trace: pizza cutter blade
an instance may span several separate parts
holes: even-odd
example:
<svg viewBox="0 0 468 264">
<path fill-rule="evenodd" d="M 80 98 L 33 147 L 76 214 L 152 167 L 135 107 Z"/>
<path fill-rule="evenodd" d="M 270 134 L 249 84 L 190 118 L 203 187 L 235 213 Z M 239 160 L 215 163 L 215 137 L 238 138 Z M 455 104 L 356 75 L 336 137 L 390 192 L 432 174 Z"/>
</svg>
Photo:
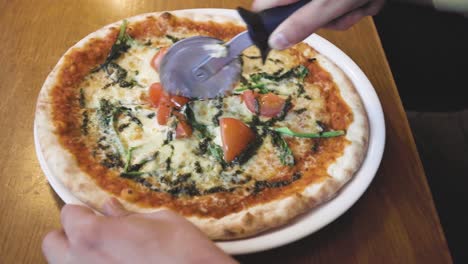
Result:
<svg viewBox="0 0 468 264">
<path fill-rule="evenodd" d="M 171 94 L 180 95 L 191 98 L 212 98 L 222 94 L 232 89 L 233 85 L 239 80 L 241 71 L 241 63 L 238 55 L 245 49 L 253 44 L 247 32 L 243 32 L 225 44 L 221 40 L 214 38 L 202 36 L 193 37 L 182 40 L 173 45 L 168 51 L 162 60 L 160 68 L 161 69 L 160 76 L 163 87 Z"/>
<path fill-rule="evenodd" d="M 239 56 L 246 48 L 255 45 L 259 48 L 264 63 L 270 50 L 268 43 L 269 36 L 284 20 L 301 7 L 310 2 L 310 0 L 302 0 L 293 4 L 270 9 L 257 13 L 251 12 L 242 8 L 238 8 L 238 12 L 247 24 L 248 30 L 241 33 L 225 44 L 219 39 L 203 36 L 192 37 L 176 42 L 168 51 L 161 62 L 160 71 L 161 83 L 167 92 L 174 95 L 180 95 L 191 98 L 198 98 L 202 99 L 211 98 L 222 95 L 231 90 L 240 78 L 242 68 Z"/>
</svg>

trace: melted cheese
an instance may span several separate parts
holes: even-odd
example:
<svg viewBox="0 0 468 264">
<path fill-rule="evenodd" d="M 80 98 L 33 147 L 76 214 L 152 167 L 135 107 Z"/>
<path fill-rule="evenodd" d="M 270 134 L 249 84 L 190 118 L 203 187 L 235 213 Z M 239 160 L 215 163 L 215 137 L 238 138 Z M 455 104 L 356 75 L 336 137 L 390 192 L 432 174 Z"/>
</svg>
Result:
<svg viewBox="0 0 468 264">
<path fill-rule="evenodd" d="M 284 166 L 278 157 L 278 151 L 271 141 L 269 136 L 265 136 L 263 143 L 256 154 L 243 165 L 224 169 L 221 163 L 212 155 L 209 149 L 202 153 L 200 134 L 197 130 L 192 137 L 184 139 L 175 139 L 176 118 L 171 116 L 167 126 L 159 125 L 155 116 L 159 110 L 148 105 L 144 98 L 148 97 L 148 89 L 151 84 L 159 81 L 159 75 L 150 65 L 152 59 L 158 51 L 158 47 L 134 44 L 129 50 L 114 62 L 127 71 L 127 79 L 137 81 L 133 88 L 124 88 L 116 84 L 103 88 L 112 81 L 104 70 L 89 75 L 81 85 L 86 101 L 86 108 L 91 110 L 90 135 L 98 141 L 92 144 L 98 158 L 105 159 L 107 154 L 120 153 L 120 158 L 127 169 L 138 164 L 142 164 L 138 171 L 145 172 L 141 177 L 151 183 L 154 188 L 163 191 L 171 191 L 177 181 L 189 176 L 184 180 L 184 184 L 192 184 L 200 191 L 206 191 L 212 188 L 235 188 L 243 181 L 245 186 L 252 186 L 256 180 L 270 180 L 279 177 L 278 173 Z M 320 98 L 320 89 L 312 85 L 306 85 L 304 95 L 298 95 L 300 80 L 288 79 L 277 82 L 262 79 L 268 89 L 284 97 L 292 96 L 293 108 L 283 121 L 278 122 L 276 126 L 286 126 L 298 132 L 316 132 L 320 130 L 315 121 L 321 119 L 320 110 L 325 105 Z M 202 101 L 192 101 L 190 105 L 193 111 L 197 122 L 206 126 L 213 147 L 221 148 L 222 144 L 220 128 L 214 121 L 215 116 L 237 118 L 247 123 L 252 121 L 253 114 L 237 94 L 223 98 L 221 106 L 217 99 Z M 257 49 L 251 48 L 245 52 L 244 61 L 243 76 L 248 79 L 251 74 L 259 72 L 273 73 L 281 70 L 285 72 L 298 64 L 289 55 L 283 52 L 272 51 L 270 58 L 263 66 Z M 103 129 L 103 125 L 99 115 L 102 99 L 108 100 L 115 108 L 125 108 L 115 119 L 110 128 Z M 305 139 L 299 139 L 297 153 L 311 148 Z M 151 41 L 164 46 L 170 42 L 166 39 Z M 307 110 L 300 113 L 293 112 L 304 108 Z M 118 167 L 118 172 L 125 172 L 123 167 Z M 183 35 L 173 35 L 179 38 Z M 306 95 L 313 100 L 306 99 Z"/>
<path fill-rule="evenodd" d="M 146 87 L 152 84 L 152 83 L 159 82 L 159 75 L 151 66 L 151 61 L 154 56 L 158 53 L 159 49 L 146 46 L 134 45 L 128 54 L 127 52 L 119 62 L 120 65 L 126 69 L 130 69 L 131 71 L 138 72 L 134 77 L 137 82 L 141 85 Z"/>
</svg>

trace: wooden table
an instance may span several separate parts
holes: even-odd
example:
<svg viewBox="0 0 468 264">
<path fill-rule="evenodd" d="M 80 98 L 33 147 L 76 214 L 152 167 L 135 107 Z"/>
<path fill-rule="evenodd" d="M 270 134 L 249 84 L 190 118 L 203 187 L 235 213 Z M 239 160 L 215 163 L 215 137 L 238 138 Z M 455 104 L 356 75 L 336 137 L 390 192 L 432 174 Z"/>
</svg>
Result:
<svg viewBox="0 0 468 264">
<path fill-rule="evenodd" d="M 0 7 L 0 129 L 0 263 L 40 263 L 45 262 L 40 249 L 43 236 L 50 230 L 60 226 L 59 211 L 63 203 L 49 186 L 36 158 L 33 139 L 33 122 L 36 98 L 44 80 L 65 50 L 89 33 L 111 22 L 141 13 L 165 10 L 211 7 L 222 8 L 248 7 L 251 1 L 207 0 L 203 1 L 185 0 L 176 1 L 152 0 L 145 1 L 115 0 L 73 1 L 69 0 L 15 1 L 2 0 Z M 238 257 L 242 262 L 305 263 L 450 263 L 451 259 L 419 158 L 396 87 L 372 19 L 367 18 L 346 32 L 319 32 L 339 47 L 357 62 L 373 83 L 382 102 L 386 118 L 388 140 L 382 164 L 374 181 L 361 199 L 345 214 L 336 221 L 320 231 L 295 243 L 270 251 Z"/>
</svg>

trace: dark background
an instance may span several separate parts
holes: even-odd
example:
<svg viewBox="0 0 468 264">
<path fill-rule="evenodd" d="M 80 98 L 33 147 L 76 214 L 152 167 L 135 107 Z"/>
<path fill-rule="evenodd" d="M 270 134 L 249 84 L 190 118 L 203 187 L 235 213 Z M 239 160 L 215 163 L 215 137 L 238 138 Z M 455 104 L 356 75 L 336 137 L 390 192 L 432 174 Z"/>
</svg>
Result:
<svg viewBox="0 0 468 264">
<path fill-rule="evenodd" d="M 375 19 L 380 36 L 402 98 L 406 110 L 429 111 L 448 111 L 468 109 L 468 17 L 453 13 L 438 12 L 431 8 L 410 5 L 389 3 Z"/>
<path fill-rule="evenodd" d="M 375 22 L 403 102 L 423 164 L 444 231 L 455 263 L 468 263 L 467 233 L 468 217 L 468 165 L 468 17 L 459 14 L 436 11 L 432 8 L 396 3 L 388 3 L 381 13 L 375 17 Z"/>
</svg>

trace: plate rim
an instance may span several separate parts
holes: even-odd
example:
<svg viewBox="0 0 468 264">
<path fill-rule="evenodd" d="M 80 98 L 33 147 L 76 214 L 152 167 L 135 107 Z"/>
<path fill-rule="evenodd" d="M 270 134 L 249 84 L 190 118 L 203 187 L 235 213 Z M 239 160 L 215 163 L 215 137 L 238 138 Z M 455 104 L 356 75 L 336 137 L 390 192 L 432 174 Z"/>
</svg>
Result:
<svg viewBox="0 0 468 264">
<path fill-rule="evenodd" d="M 368 116 L 370 132 L 368 150 L 365 158 L 360 168 L 349 182 L 345 184 L 335 197 L 295 219 L 292 223 L 252 237 L 230 241 L 219 241 L 215 244 L 227 253 L 234 255 L 254 253 L 276 248 L 299 240 L 318 231 L 332 222 L 349 210 L 363 195 L 376 175 L 382 160 L 386 138 L 385 121 L 382 106 L 373 85 L 357 64 L 347 55 L 332 43 L 317 34 L 313 34 L 303 41 L 311 46 L 342 69 L 354 85 L 364 105 Z M 75 204 L 86 205 L 74 196 L 52 175 L 40 150 L 40 145 L 37 135 L 36 121 L 34 121 L 34 139 L 36 154 L 41 168 L 50 184 L 59 197 L 67 204 Z M 203 14 L 209 14 L 224 15 L 239 20 L 240 18 L 235 9 L 207 8 L 187 9 L 167 11 L 176 14 L 186 12 L 191 12 Z M 156 13 L 160 12 L 136 14 L 128 18 Z M 115 23 L 115 22 L 102 27 L 103 28 Z"/>
</svg>

